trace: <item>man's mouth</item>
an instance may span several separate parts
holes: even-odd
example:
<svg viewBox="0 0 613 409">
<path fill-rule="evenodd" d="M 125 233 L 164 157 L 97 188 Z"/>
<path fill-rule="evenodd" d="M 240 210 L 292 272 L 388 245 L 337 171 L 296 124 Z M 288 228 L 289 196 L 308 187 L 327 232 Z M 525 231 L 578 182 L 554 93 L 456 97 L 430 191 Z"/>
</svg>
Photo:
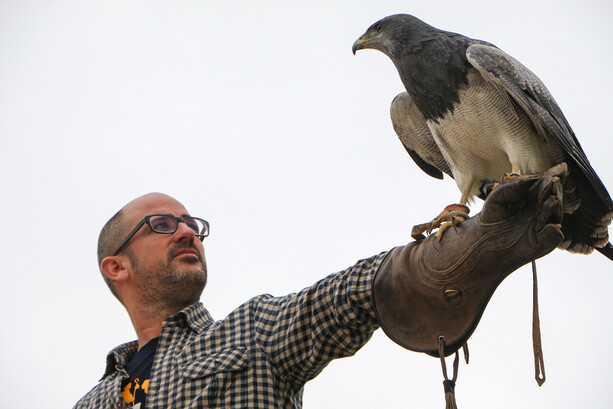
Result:
<svg viewBox="0 0 613 409">
<path fill-rule="evenodd" d="M 174 258 L 182 256 L 189 255 L 199 258 L 199 254 L 198 253 L 195 249 L 189 248 L 181 248 L 175 252 L 173 256 Z"/>
</svg>

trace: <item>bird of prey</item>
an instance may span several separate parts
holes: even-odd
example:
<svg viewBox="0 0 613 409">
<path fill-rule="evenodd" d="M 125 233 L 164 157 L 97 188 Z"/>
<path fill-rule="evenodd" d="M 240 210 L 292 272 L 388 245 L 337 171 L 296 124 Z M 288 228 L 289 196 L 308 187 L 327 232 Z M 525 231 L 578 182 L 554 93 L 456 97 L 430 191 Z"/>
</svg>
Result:
<svg viewBox="0 0 613 409">
<path fill-rule="evenodd" d="M 421 169 L 429 175 L 442 180 L 445 173 L 454 179 L 461 193 L 460 204 L 465 206 L 475 197 L 485 198 L 486 190 L 507 174 L 537 174 L 563 162 L 567 164 L 569 172 L 564 182 L 563 195 L 564 215 L 562 225 L 564 240 L 559 247 L 572 252 L 588 254 L 595 248 L 613 260 L 613 246 L 609 243 L 608 228 L 613 218 L 613 203 L 608 192 L 590 164 L 574 133 L 558 105 L 540 79 L 517 60 L 492 44 L 435 28 L 413 16 L 400 14 L 386 17 L 375 23 L 353 44 L 353 53 L 361 49 L 380 50 L 394 62 L 406 91 L 392 101 L 391 115 L 394 128 L 409 154 Z"/>
</svg>

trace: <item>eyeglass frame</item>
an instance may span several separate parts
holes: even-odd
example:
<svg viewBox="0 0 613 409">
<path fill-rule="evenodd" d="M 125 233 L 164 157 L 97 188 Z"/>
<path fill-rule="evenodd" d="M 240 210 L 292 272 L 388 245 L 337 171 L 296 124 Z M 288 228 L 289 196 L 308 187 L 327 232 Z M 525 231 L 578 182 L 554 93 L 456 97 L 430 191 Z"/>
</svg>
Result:
<svg viewBox="0 0 613 409">
<path fill-rule="evenodd" d="M 152 214 L 144 217 L 130 232 L 117 248 L 112 256 L 116 256 L 135 234 L 139 231 L 142 226 L 146 224 L 150 227 L 151 231 L 160 234 L 174 234 L 178 229 L 179 223 L 182 222 L 188 224 L 184 221 L 187 219 L 195 219 L 204 223 L 206 233 L 204 234 L 195 232 L 190 226 L 190 230 L 194 231 L 196 237 L 201 241 L 210 234 L 210 224 L 206 220 L 196 217 L 191 216 L 179 217 L 167 214 Z M 159 231 L 153 228 L 151 224 L 150 219 L 155 216 L 164 216 L 169 217 L 175 221 L 175 227 L 173 231 Z"/>
</svg>

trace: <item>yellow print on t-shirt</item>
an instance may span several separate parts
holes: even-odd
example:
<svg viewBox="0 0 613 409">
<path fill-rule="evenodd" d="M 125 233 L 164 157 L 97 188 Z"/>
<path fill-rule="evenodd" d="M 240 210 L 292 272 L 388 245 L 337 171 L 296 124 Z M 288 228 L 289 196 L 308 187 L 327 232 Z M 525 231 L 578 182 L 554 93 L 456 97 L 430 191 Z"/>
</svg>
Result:
<svg viewBox="0 0 613 409">
<path fill-rule="evenodd" d="M 124 399 L 131 407 L 136 409 L 140 408 L 141 404 L 144 400 L 144 398 L 148 392 L 148 388 L 150 380 L 148 378 L 141 383 L 139 378 L 135 378 L 133 382 L 130 382 L 126 384 L 121 393 L 121 394 Z"/>
</svg>

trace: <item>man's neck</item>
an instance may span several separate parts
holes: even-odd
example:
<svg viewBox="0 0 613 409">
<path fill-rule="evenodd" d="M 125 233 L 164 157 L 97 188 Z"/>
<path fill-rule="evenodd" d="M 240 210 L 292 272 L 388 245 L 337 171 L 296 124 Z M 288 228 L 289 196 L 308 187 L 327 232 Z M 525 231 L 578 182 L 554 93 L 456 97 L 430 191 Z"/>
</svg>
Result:
<svg viewBox="0 0 613 409">
<path fill-rule="evenodd" d="M 152 339 L 160 336 L 162 328 L 162 323 L 170 316 L 176 314 L 176 312 L 165 311 L 152 314 L 146 311 L 137 311 L 139 312 L 129 313 L 130 317 L 138 339 L 138 348 L 139 350 Z"/>
<path fill-rule="evenodd" d="M 144 328 L 137 330 L 138 344 L 138 348 L 139 350 L 151 340 L 155 338 L 160 336 L 161 332 L 161 328 L 162 326 L 160 321 L 158 325 L 154 325 Z"/>
</svg>

